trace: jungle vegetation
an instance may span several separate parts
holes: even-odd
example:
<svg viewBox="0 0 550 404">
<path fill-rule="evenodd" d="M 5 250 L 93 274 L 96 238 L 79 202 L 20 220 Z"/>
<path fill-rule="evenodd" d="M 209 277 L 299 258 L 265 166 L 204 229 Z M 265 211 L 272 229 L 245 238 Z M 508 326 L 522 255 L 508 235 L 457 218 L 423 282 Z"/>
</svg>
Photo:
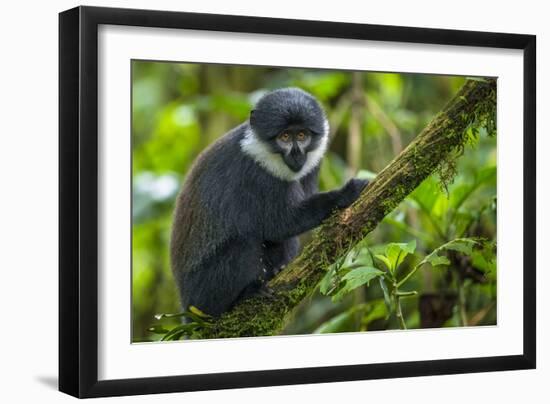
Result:
<svg viewBox="0 0 550 404">
<path fill-rule="evenodd" d="M 132 242 L 132 338 L 135 342 L 197 338 L 347 332 L 396 329 L 496 325 L 496 146 L 495 83 L 492 79 L 433 75 L 192 64 L 134 61 L 132 67 L 132 195 L 133 211 Z M 355 175 L 373 181 L 352 208 L 334 215 L 315 231 L 301 237 L 305 247 L 300 256 L 271 282 L 276 294 L 275 299 L 253 298 L 216 321 L 198 310 L 181 311 L 170 269 L 168 249 L 172 210 L 177 192 L 192 162 L 207 145 L 247 118 L 253 104 L 266 90 L 297 85 L 319 98 L 325 109 L 331 126 L 329 150 L 321 166 L 320 190 L 331 190 Z M 182 316 L 189 319 L 185 325 L 181 323 Z"/>
</svg>

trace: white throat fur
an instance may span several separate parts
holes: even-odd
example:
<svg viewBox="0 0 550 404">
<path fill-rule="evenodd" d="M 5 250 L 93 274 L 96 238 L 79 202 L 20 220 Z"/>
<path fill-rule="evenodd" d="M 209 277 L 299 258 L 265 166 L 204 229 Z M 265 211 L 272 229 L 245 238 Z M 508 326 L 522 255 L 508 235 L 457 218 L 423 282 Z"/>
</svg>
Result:
<svg viewBox="0 0 550 404">
<path fill-rule="evenodd" d="M 270 149 L 268 145 L 257 137 L 252 128 L 248 127 L 243 138 L 240 142 L 240 146 L 243 152 L 248 155 L 269 173 L 278 178 L 285 181 L 296 181 L 310 173 L 319 163 L 327 148 L 329 135 L 329 125 L 327 120 L 324 121 L 324 132 L 318 147 L 307 154 L 306 162 L 299 172 L 292 171 L 285 163 L 281 155 L 277 153 L 273 153 Z"/>
</svg>

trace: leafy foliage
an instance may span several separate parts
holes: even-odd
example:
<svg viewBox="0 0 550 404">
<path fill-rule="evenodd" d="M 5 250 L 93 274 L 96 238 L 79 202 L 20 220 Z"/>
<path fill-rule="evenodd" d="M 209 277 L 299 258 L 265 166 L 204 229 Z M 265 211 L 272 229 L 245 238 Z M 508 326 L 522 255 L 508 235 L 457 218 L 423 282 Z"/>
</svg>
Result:
<svg viewBox="0 0 550 404">
<path fill-rule="evenodd" d="M 418 295 L 418 291 L 403 291 L 399 288 L 421 267 L 427 263 L 433 267 L 448 266 L 452 263 L 449 258 L 443 254 L 447 251 L 456 251 L 465 256 L 471 257 L 476 245 L 482 246 L 482 241 L 466 238 L 458 238 L 450 241 L 436 248 L 422 259 L 399 280 L 396 275 L 397 271 L 400 266 L 409 255 L 414 255 L 416 248 L 416 239 L 406 243 L 390 243 L 385 246 L 385 254 L 375 254 L 376 260 L 383 264 L 383 268 L 374 266 L 371 260 L 366 260 L 361 266 L 353 257 L 348 265 L 341 265 L 327 272 L 321 283 L 321 293 L 333 296 L 333 301 L 339 302 L 348 294 L 359 287 L 364 285 L 368 286 L 371 280 L 378 278 L 383 294 L 388 313 L 396 315 L 401 324 L 401 328 L 406 328 L 406 323 L 402 318 L 400 298 Z M 364 243 L 360 243 L 359 252 L 351 251 L 348 256 L 360 256 L 371 257 L 371 253 Z M 331 329 L 344 318 L 339 315 L 337 321 L 331 325 Z M 333 285 L 332 289 L 326 288 L 329 284 Z"/>
<path fill-rule="evenodd" d="M 317 96 L 325 107 L 331 128 L 330 147 L 321 167 L 320 186 L 322 191 L 337 188 L 353 175 L 372 179 L 433 117 L 465 81 L 463 77 L 384 73 L 358 73 L 323 70 L 166 63 L 133 61 L 132 170 L 133 175 L 132 280 L 133 341 L 177 340 L 189 337 L 200 327 L 208 327 L 209 319 L 191 310 L 181 313 L 169 265 L 168 246 L 174 200 L 189 168 L 200 152 L 224 133 L 247 118 L 252 105 L 265 91 L 285 86 L 298 86 Z M 437 176 L 429 178 L 370 235 L 328 269 L 319 293 L 303 304 L 285 330 L 286 334 L 372 330 L 398 328 L 396 296 L 399 300 L 406 327 L 435 326 L 427 321 L 421 300 L 430 298 L 436 306 L 444 298 L 453 302 L 451 316 L 436 326 L 453 326 L 469 324 L 495 324 L 496 317 L 496 139 L 485 135 L 495 133 L 495 119 L 485 118 L 469 127 L 472 147 L 464 151 L 445 190 Z M 406 281 L 407 290 L 395 289 L 393 280 L 400 282 L 416 268 Z M 472 240 L 471 245 L 456 239 Z M 361 113 L 352 114 L 354 106 Z"/>
</svg>

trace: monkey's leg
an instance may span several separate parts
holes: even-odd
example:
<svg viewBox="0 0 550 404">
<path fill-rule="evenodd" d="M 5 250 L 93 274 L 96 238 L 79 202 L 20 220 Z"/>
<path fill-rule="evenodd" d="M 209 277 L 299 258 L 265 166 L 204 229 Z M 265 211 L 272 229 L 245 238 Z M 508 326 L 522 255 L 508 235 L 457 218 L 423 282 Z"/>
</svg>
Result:
<svg viewBox="0 0 550 404">
<path fill-rule="evenodd" d="M 283 269 L 297 254 L 299 249 L 299 242 L 298 237 L 292 237 L 292 238 L 279 242 L 266 241 L 262 244 L 263 250 L 263 256 L 268 268 L 268 279 L 270 279 Z"/>
<path fill-rule="evenodd" d="M 184 306 L 193 305 L 209 315 L 217 316 L 229 310 L 238 299 L 246 288 L 258 281 L 262 271 L 261 262 L 261 252 L 260 243 L 233 241 L 228 243 L 212 258 L 204 262 L 202 266 L 185 274 L 182 287 L 182 300 Z"/>
</svg>

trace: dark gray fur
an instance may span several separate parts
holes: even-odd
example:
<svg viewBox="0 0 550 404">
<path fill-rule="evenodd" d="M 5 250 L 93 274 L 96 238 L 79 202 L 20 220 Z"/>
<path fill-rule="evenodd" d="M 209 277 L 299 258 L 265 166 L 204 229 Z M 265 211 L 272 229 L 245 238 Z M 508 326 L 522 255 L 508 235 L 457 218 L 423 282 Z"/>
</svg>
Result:
<svg viewBox="0 0 550 404">
<path fill-rule="evenodd" d="M 271 139 L 279 134 L 289 126 L 294 124 L 298 124 L 316 134 L 317 135 L 324 135 L 324 129 L 325 116 L 321 107 L 315 98 L 305 91 L 295 88 L 286 88 L 271 92 L 265 95 L 259 100 L 251 114 L 250 122 L 254 131 L 266 140 Z"/>
<path fill-rule="evenodd" d="M 297 236 L 318 226 L 334 209 L 347 207 L 356 199 L 366 184 L 363 180 L 351 179 L 342 189 L 318 194 L 318 167 L 298 181 L 285 181 L 274 176 L 241 149 L 240 143 L 251 125 L 247 121 L 229 132 L 208 148 L 197 158 L 187 176 L 175 208 L 171 242 L 171 264 L 184 310 L 192 305 L 211 315 L 217 316 L 231 308 L 237 301 L 255 292 L 296 256 L 299 246 Z M 316 136 L 328 136 L 324 131 L 324 113 L 315 99 L 301 90 L 285 89 L 270 93 L 259 101 L 250 119 L 255 133 L 268 143 L 289 125 L 302 125 Z M 316 147 L 318 137 L 311 147 Z"/>
</svg>

